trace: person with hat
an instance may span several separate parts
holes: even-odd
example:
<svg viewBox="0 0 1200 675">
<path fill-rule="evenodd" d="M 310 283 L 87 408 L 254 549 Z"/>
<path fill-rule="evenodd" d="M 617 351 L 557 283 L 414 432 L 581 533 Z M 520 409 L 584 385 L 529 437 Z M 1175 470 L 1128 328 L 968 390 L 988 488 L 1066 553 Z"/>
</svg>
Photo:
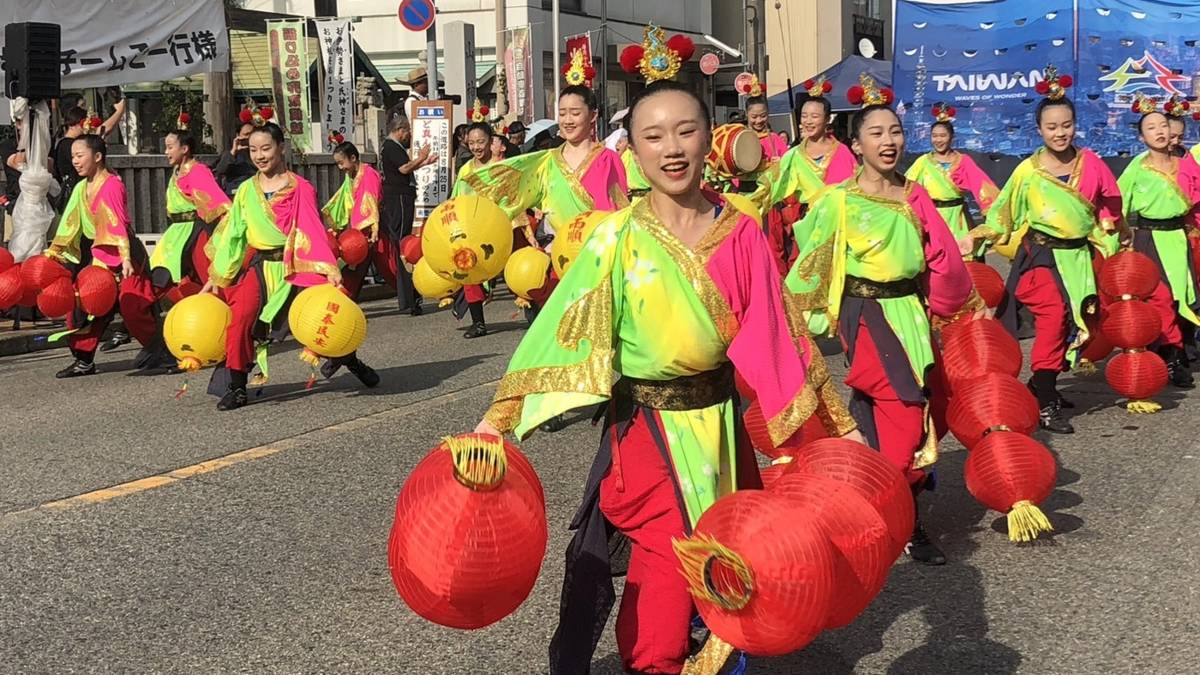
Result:
<svg viewBox="0 0 1200 675">
<path fill-rule="evenodd" d="M 522 121 L 516 120 L 507 126 L 507 134 L 509 142 L 513 145 L 519 148 L 525 144 L 527 128 Z"/>
</svg>

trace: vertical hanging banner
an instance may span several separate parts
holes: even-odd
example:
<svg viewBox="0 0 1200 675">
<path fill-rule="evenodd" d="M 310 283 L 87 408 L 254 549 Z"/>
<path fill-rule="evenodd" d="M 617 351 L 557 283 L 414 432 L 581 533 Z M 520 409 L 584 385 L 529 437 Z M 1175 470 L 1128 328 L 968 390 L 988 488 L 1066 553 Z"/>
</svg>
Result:
<svg viewBox="0 0 1200 675">
<path fill-rule="evenodd" d="M 272 72 L 274 101 L 280 125 L 291 139 L 294 149 L 304 151 L 309 148 L 308 79 L 309 62 L 306 52 L 305 20 L 289 20 L 268 20 L 268 42 Z"/>
<path fill-rule="evenodd" d="M 504 64 L 509 105 L 521 121 L 527 124 L 534 122 L 533 72 L 531 35 L 529 26 L 512 28 L 505 33 L 507 43 L 504 52 Z"/>
<path fill-rule="evenodd" d="M 417 194 L 415 204 L 415 214 L 416 224 L 422 224 L 432 211 L 450 196 L 453 169 L 450 143 L 453 118 L 453 104 L 448 101 L 414 101 L 412 127 L 413 140 L 411 152 L 415 155 L 419 148 L 430 145 L 431 153 L 437 155 L 437 162 L 416 170 L 415 177 Z"/>
<path fill-rule="evenodd" d="M 355 100 L 353 50 L 353 39 L 350 19 L 315 20 L 325 75 L 322 117 L 327 146 L 331 151 L 334 145 L 330 137 L 337 133 L 349 139 L 354 125 L 354 104 Z"/>
<path fill-rule="evenodd" d="M 567 59 L 563 66 L 565 73 L 571 66 L 576 53 L 580 53 L 580 57 L 583 65 L 587 67 L 592 67 L 592 58 L 590 33 L 584 33 L 584 34 L 568 37 L 565 42 Z M 583 85 L 592 88 L 592 78 L 585 78 Z"/>
</svg>

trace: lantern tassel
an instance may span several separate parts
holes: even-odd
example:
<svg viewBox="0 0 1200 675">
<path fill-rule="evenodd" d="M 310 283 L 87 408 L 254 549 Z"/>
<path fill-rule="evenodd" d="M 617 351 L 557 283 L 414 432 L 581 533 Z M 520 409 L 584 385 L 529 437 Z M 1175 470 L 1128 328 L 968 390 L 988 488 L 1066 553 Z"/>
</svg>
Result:
<svg viewBox="0 0 1200 675">
<path fill-rule="evenodd" d="M 181 385 L 178 390 L 174 394 L 174 400 L 181 400 L 185 396 L 188 389 L 188 380 L 187 376 L 185 376 Z"/>
<path fill-rule="evenodd" d="M 1096 375 L 1099 371 L 1095 363 L 1087 359 L 1080 359 L 1073 371 L 1075 375 L 1082 377 L 1091 377 Z"/>
<path fill-rule="evenodd" d="M 1007 519 L 1010 541 L 1017 542 L 1033 542 L 1043 532 L 1052 532 L 1053 528 L 1049 521 L 1038 506 L 1027 500 L 1022 500 L 1015 503 L 1007 515 Z"/>
<path fill-rule="evenodd" d="M 311 390 L 315 385 L 317 379 L 316 370 L 312 369 L 306 381 L 305 390 Z"/>
<path fill-rule="evenodd" d="M 735 552 L 708 535 L 702 534 L 683 539 L 672 539 L 672 547 L 681 564 L 681 572 L 687 582 L 689 592 L 696 597 L 712 603 L 728 611 L 739 611 L 749 604 L 754 587 L 753 576 L 748 564 Z M 720 562 L 720 579 L 714 579 L 714 572 L 718 566 Z"/>
<path fill-rule="evenodd" d="M 498 487 L 503 481 L 507 472 L 507 457 L 502 439 L 495 437 L 483 437 L 476 435 L 443 438 L 443 446 L 450 451 L 453 457 L 455 478 L 462 484 L 472 490 L 485 491 Z"/>
<path fill-rule="evenodd" d="M 1129 412 L 1137 414 L 1153 414 L 1159 412 L 1163 407 L 1156 402 L 1149 400 L 1136 400 L 1127 402 L 1126 408 Z"/>
<path fill-rule="evenodd" d="M 682 675 L 717 675 L 733 652 L 733 646 L 710 633 L 701 651 L 687 660 L 682 671 Z"/>
</svg>

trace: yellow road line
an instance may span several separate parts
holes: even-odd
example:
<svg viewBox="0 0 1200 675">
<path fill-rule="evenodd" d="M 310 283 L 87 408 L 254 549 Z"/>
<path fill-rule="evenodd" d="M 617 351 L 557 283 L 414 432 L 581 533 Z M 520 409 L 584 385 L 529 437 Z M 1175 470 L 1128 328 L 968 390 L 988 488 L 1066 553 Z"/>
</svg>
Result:
<svg viewBox="0 0 1200 675">
<path fill-rule="evenodd" d="M 388 421 L 393 417 L 409 415 L 415 410 L 436 405 L 444 404 L 467 395 L 476 390 L 496 385 L 499 380 L 492 380 L 434 397 L 311 430 L 267 444 L 239 451 L 155 475 L 149 476 L 108 487 L 40 504 L 29 508 L 0 515 L 0 518 L 44 510 L 59 511 L 79 506 L 103 502 L 173 484 L 242 463 L 274 455 L 305 444 L 315 437 L 363 428 Z"/>
</svg>

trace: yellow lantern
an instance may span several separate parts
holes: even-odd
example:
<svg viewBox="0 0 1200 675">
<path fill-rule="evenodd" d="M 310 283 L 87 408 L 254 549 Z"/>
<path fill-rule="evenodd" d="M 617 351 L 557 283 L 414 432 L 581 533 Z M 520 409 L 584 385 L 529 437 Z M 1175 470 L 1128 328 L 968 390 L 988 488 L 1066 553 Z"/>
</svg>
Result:
<svg viewBox="0 0 1200 675">
<path fill-rule="evenodd" d="M 311 355 L 329 358 L 343 357 L 358 349 L 366 338 L 367 322 L 362 309 L 340 290 L 329 284 L 322 284 L 304 289 L 294 298 L 288 313 L 288 321 L 291 332 L 310 354 L 301 355 L 304 360 L 312 362 Z"/>
<path fill-rule="evenodd" d="M 503 211 L 491 201 L 477 195 L 463 195 L 441 203 L 430 215 L 423 227 L 421 241 L 423 256 L 431 268 L 440 275 L 459 284 L 481 284 L 500 274 L 512 250 L 512 222 Z"/>
<path fill-rule="evenodd" d="M 550 256 L 541 250 L 531 247 L 526 247 L 513 252 L 505 266 L 504 273 L 505 283 L 513 293 L 529 301 L 531 292 L 543 287 L 547 280 L 547 274 L 551 264 Z"/>
<path fill-rule="evenodd" d="M 430 265 L 427 258 L 423 257 L 413 266 L 412 278 L 415 289 L 424 297 L 433 300 L 440 300 L 451 296 L 461 288 L 462 285 L 436 274 Z"/>
<path fill-rule="evenodd" d="M 556 232 L 551 248 L 551 256 L 554 269 L 559 278 L 562 278 L 569 266 L 578 256 L 591 233 L 599 222 L 610 214 L 604 211 L 588 211 L 577 216 Z"/>
<path fill-rule="evenodd" d="M 225 358 L 227 330 L 233 316 L 228 305 L 215 295 L 208 293 L 199 293 L 182 299 L 171 308 L 164 321 L 163 334 L 166 345 L 176 359 L 181 370 L 190 372 L 219 363 Z"/>
</svg>

